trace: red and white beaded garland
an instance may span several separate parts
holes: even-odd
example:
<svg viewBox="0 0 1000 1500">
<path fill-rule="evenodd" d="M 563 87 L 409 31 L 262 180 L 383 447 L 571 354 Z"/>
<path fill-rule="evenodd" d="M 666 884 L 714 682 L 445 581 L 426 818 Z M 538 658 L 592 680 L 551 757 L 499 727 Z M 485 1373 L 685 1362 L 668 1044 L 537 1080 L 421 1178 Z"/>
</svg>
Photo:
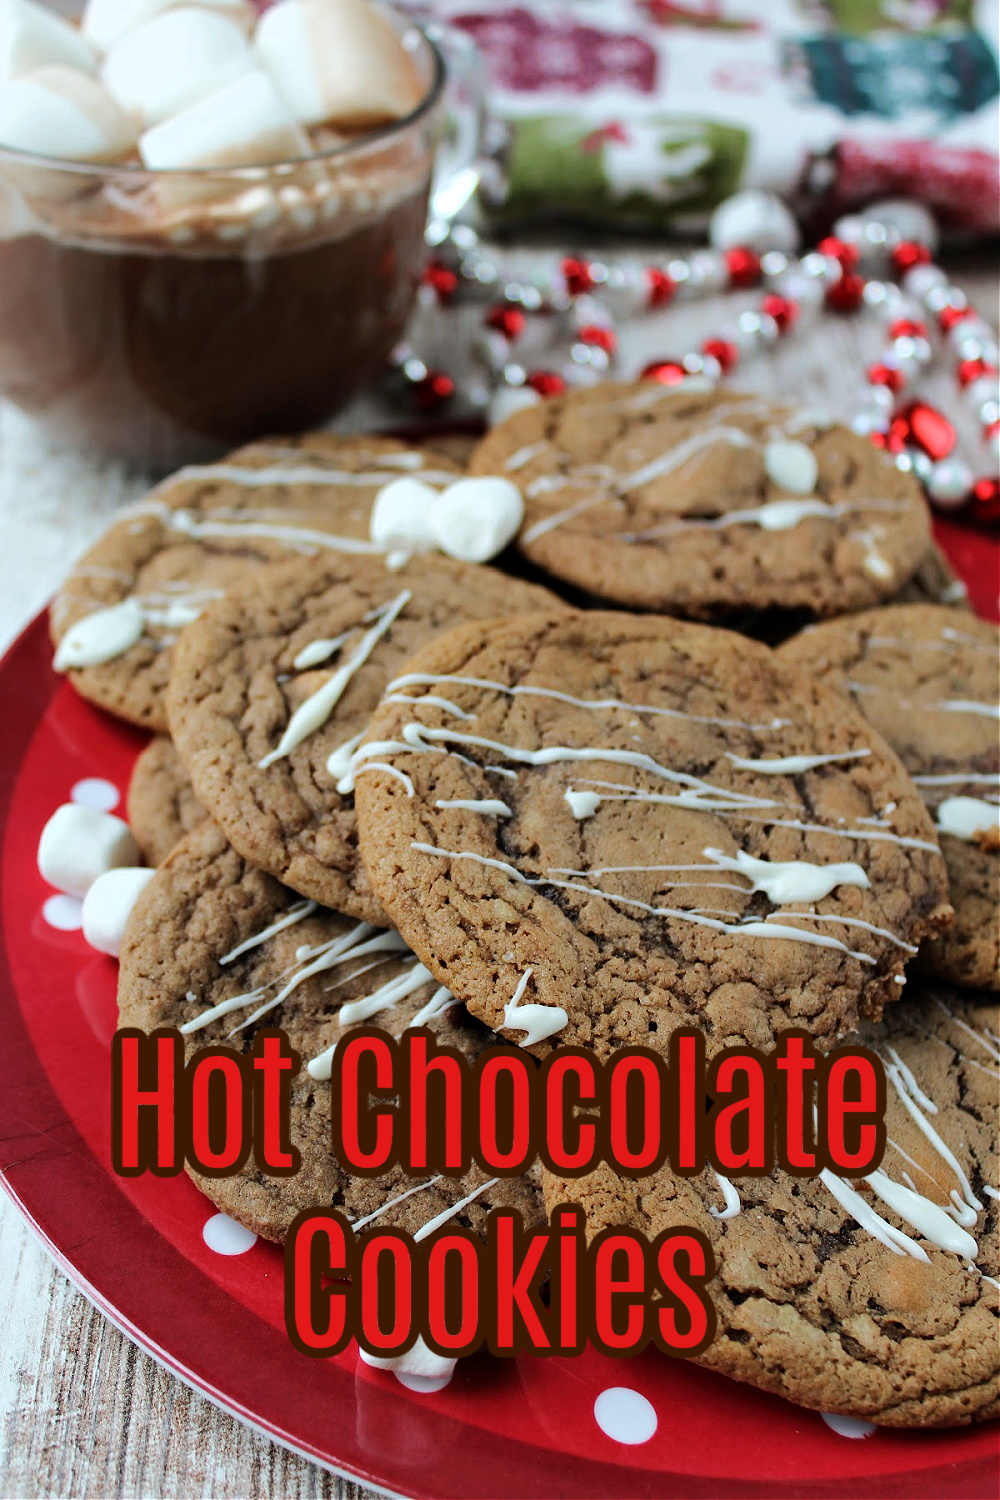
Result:
<svg viewBox="0 0 1000 1500">
<path fill-rule="evenodd" d="M 698 349 L 648 362 L 640 375 L 665 384 L 695 383 L 709 390 L 746 360 L 791 333 L 805 312 L 868 313 L 885 325 L 885 347 L 868 369 L 853 426 L 920 479 L 933 505 L 984 526 L 1000 526 L 1000 359 L 994 334 L 936 263 L 926 242 L 903 238 L 894 224 L 854 215 L 841 221 L 814 249 L 799 256 L 741 246 L 700 251 L 656 265 L 568 256 L 554 265 L 537 256 L 524 274 L 525 256 L 483 244 L 468 225 L 440 228 L 419 294 L 424 310 L 469 303 L 485 304 L 472 352 L 482 376 L 463 385 L 462 391 L 496 420 L 521 406 L 614 372 L 618 342 L 614 321 L 725 291 L 761 287 L 759 303 L 704 340 Z M 942 356 L 951 362 L 958 393 L 979 419 L 989 472 L 979 474 L 957 453 L 955 424 L 914 390 L 930 363 Z M 451 373 L 429 367 L 409 345 L 395 352 L 391 376 L 423 412 L 441 410 L 455 397 L 459 382 Z M 542 328 L 546 365 L 528 365 L 519 351 Z"/>
</svg>

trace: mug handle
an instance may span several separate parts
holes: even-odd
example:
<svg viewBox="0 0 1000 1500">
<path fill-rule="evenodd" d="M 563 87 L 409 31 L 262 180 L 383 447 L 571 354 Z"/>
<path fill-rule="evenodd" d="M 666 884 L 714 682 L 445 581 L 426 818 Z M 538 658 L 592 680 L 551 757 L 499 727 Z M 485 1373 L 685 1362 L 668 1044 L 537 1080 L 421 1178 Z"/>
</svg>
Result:
<svg viewBox="0 0 1000 1500">
<path fill-rule="evenodd" d="M 437 152 L 431 189 L 430 210 L 432 220 L 449 223 L 458 217 L 480 186 L 488 84 L 486 68 L 478 48 L 467 34 L 447 23 L 436 21 L 426 26 L 426 34 L 439 50 L 445 62 L 446 78 L 444 93 L 445 120 L 442 139 Z"/>
</svg>

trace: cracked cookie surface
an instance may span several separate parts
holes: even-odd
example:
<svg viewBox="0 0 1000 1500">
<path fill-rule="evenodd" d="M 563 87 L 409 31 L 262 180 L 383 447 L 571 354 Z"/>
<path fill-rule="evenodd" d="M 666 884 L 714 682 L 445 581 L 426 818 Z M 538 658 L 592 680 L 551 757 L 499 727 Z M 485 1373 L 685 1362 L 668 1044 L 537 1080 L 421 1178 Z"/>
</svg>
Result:
<svg viewBox="0 0 1000 1500">
<path fill-rule="evenodd" d="M 931 543 L 928 510 L 918 483 L 859 435 L 758 397 L 685 392 L 642 382 L 603 384 L 552 398 L 515 414 L 486 436 L 469 462 L 472 474 L 505 474 L 522 488 L 527 514 L 517 545 L 530 560 L 561 580 L 615 604 L 705 618 L 720 618 L 734 611 L 802 608 L 822 617 L 871 606 L 894 596 L 919 567 Z M 783 472 L 797 488 L 790 490 L 776 477 Z"/>
<path fill-rule="evenodd" d="M 272 566 L 237 583 L 184 631 L 176 646 L 168 698 L 172 736 L 201 802 L 244 857 L 307 896 L 362 919 L 386 922 L 359 857 L 353 795 L 337 791 L 341 771 L 328 769 L 329 757 L 363 733 L 387 683 L 430 637 L 462 621 L 548 607 L 556 603 L 547 590 L 488 569 L 433 555 L 415 557 L 399 569 L 388 570 L 383 559 L 331 555 Z M 284 754 L 272 761 L 308 702 L 333 689 L 329 711 Z"/>
<path fill-rule="evenodd" d="M 911 605 L 873 611 L 812 627 L 782 646 L 779 653 L 847 697 L 895 749 L 918 786 L 936 822 L 949 877 L 955 923 L 923 949 L 920 960 L 943 977 L 975 987 L 1000 988 L 1000 708 L 1000 635 L 995 625 L 958 610 L 926 605 Z M 974 818 L 974 805 L 978 804 L 982 823 L 992 818 L 992 826 L 978 833 L 962 828 L 963 837 L 948 831 L 960 825 L 963 813 Z"/>
<path fill-rule="evenodd" d="M 219 1209 L 266 1238 L 281 1241 L 296 1215 L 305 1208 L 334 1206 L 354 1221 L 376 1214 L 377 1225 L 414 1231 L 470 1194 L 483 1190 L 449 1222 L 480 1232 L 492 1207 L 517 1207 L 528 1224 L 543 1218 L 538 1174 L 494 1182 L 474 1163 L 466 1176 L 419 1183 L 396 1168 L 376 1179 L 347 1173 L 331 1151 L 330 1085 L 309 1075 L 307 1064 L 344 1036 L 358 1020 L 342 1024 L 343 1010 L 382 989 L 383 1005 L 372 1003 L 369 1022 L 397 1036 L 429 1006 L 433 1013 L 425 1021 L 439 1042 L 472 1059 L 497 1042 L 488 1031 L 445 996 L 393 933 L 373 929 L 306 902 L 272 878 L 246 865 L 212 824 L 205 822 L 178 846 L 145 889 L 131 917 L 122 948 L 118 996 L 120 1025 L 148 1031 L 194 1023 L 208 1010 L 242 995 L 243 1003 L 187 1035 L 187 1056 L 204 1047 L 223 1045 L 249 1052 L 258 1029 L 281 1028 L 303 1062 L 291 1085 L 291 1140 L 301 1153 L 301 1170 L 291 1178 L 264 1174 L 252 1160 L 233 1178 L 191 1177 Z M 314 968 L 279 1003 L 233 1035 L 232 1031 L 277 997 L 307 968 Z M 391 1004 L 383 986 L 411 991 Z"/>
<path fill-rule="evenodd" d="M 706 1032 L 710 1049 L 741 1041 L 765 1047 L 784 1026 L 801 1025 L 827 1046 L 900 994 L 902 972 L 920 940 L 949 917 L 946 876 L 930 816 L 896 756 L 854 709 L 758 644 L 724 631 L 651 616 L 574 612 L 460 627 L 416 655 L 379 709 L 355 758 L 361 849 L 374 889 L 395 924 L 431 970 L 489 1026 L 593 1048 L 602 1054 L 631 1043 L 664 1047 L 671 1029 L 694 1025 Z M 516 1005 L 544 1008 L 529 1029 Z"/>
<path fill-rule="evenodd" d="M 164 734 L 153 738 L 136 760 L 128 790 L 128 820 L 145 861 L 152 866 L 159 865 L 182 838 L 200 824 L 207 815 L 195 794 L 189 777 L 171 740 Z"/>
<path fill-rule="evenodd" d="M 681 1225 L 702 1231 L 712 1247 L 718 1273 L 709 1286 L 718 1319 L 717 1337 L 696 1362 L 807 1406 L 894 1426 L 950 1426 L 991 1418 L 998 1411 L 998 1212 L 997 1183 L 998 1013 L 994 997 L 931 987 L 887 1011 L 883 1026 L 865 1028 L 855 1040 L 881 1053 L 890 1076 L 886 1113 L 889 1141 L 881 1170 L 896 1184 L 912 1182 L 919 1194 L 958 1217 L 976 1242 L 974 1259 L 940 1247 L 895 1212 L 864 1182 L 846 1183 L 892 1230 L 906 1235 L 912 1247 L 899 1253 L 873 1236 L 820 1178 L 794 1178 L 778 1169 L 768 1177 L 734 1179 L 740 1209 L 728 1218 L 722 1186 L 711 1168 L 689 1180 L 664 1170 L 648 1178 L 624 1179 L 606 1165 L 587 1177 L 567 1180 L 542 1170 L 548 1212 L 567 1202 L 584 1208 L 590 1236 L 609 1225 L 624 1225 L 651 1237 Z M 920 1128 L 903 1095 L 930 1132 Z M 952 1155 L 954 1166 L 943 1155 L 934 1138 Z"/>
</svg>

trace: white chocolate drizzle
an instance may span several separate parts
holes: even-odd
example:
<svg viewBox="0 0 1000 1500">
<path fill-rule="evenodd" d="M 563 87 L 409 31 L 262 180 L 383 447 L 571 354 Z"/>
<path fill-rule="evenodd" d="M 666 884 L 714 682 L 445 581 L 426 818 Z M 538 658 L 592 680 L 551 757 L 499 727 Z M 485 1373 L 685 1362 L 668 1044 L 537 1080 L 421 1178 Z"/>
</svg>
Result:
<svg viewBox="0 0 1000 1500">
<path fill-rule="evenodd" d="M 505 1004 L 503 1025 L 498 1029 L 522 1030 L 525 1034 L 519 1045 L 523 1047 L 531 1046 L 561 1032 L 568 1023 L 568 1015 L 565 1008 L 537 1003 L 523 1005 L 522 999 L 534 970 L 529 966 L 521 977 L 510 1000 Z"/>
<path fill-rule="evenodd" d="M 709 1206 L 709 1213 L 715 1218 L 722 1221 L 736 1217 L 741 1211 L 741 1201 L 738 1191 L 729 1180 L 715 1169 L 711 1168 L 723 1195 L 724 1203 L 723 1209 L 719 1209 L 713 1206 Z"/>
<path fill-rule="evenodd" d="M 455 1204 L 433 1218 L 416 1231 L 413 1236 L 414 1242 L 419 1242 L 428 1237 L 444 1224 L 456 1216 L 465 1208 L 488 1190 L 496 1186 L 500 1182 L 500 1178 L 493 1178 L 482 1184 Z"/>
<path fill-rule="evenodd" d="M 509 818 L 513 816 L 513 810 L 505 803 L 497 799 L 438 799 L 434 804 L 437 809 L 455 809 L 466 810 L 488 816 L 502 818 Z"/>
<path fill-rule="evenodd" d="M 705 848 L 702 852 L 714 868 L 733 871 L 746 877 L 751 883 L 750 890 L 763 892 L 776 905 L 820 900 L 842 884 L 870 890 L 870 881 L 864 870 L 856 863 L 843 863 L 821 866 L 804 861 L 778 862 L 758 859 L 739 849 L 734 856 L 727 856 L 719 849 Z"/>
<path fill-rule="evenodd" d="M 872 753 L 868 748 L 858 750 L 808 755 L 795 755 L 777 758 L 761 759 L 749 759 L 727 752 L 727 758 L 735 769 L 765 774 L 793 775 L 803 773 L 826 764 L 866 758 Z"/>
<path fill-rule="evenodd" d="M 941 832 L 965 842 L 974 842 L 977 837 L 1000 830 L 1000 806 L 985 799 L 961 796 L 953 796 L 944 799 L 936 809 L 936 825 Z"/>
</svg>

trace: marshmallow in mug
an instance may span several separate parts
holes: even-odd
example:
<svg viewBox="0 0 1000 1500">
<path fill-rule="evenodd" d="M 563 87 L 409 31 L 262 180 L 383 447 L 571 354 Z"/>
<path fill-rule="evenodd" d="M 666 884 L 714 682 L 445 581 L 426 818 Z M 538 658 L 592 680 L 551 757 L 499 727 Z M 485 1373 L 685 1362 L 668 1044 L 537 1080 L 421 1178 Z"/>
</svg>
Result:
<svg viewBox="0 0 1000 1500">
<path fill-rule="evenodd" d="M 221 15 L 189 5 L 170 10 L 127 36 L 108 54 L 101 72 L 105 86 L 123 110 L 133 118 L 142 131 L 180 113 L 255 68 L 255 57 L 239 25 Z"/>
<path fill-rule="evenodd" d="M 214 168 L 224 169 L 306 158 L 312 153 L 309 139 L 291 115 L 270 78 L 259 70 L 247 73 L 178 114 L 145 132 L 139 139 L 139 155 L 149 170 L 168 172 Z M 215 191 L 211 182 L 200 185 L 194 180 L 169 184 L 171 194 L 188 197 Z"/>
<path fill-rule="evenodd" d="M 110 870 L 137 864 L 140 854 L 128 824 L 114 815 L 73 803 L 67 803 L 57 808 L 44 827 L 39 842 L 37 860 L 39 872 L 47 883 L 66 894 L 83 899 L 101 875 Z"/>
<path fill-rule="evenodd" d="M 362 127 L 402 118 L 418 107 L 424 92 L 418 70 L 387 18 L 364 0 L 281 0 L 263 14 L 255 32 L 254 45 L 262 65 L 268 70 L 298 121 L 308 126 L 326 123 Z"/>
<path fill-rule="evenodd" d="M 76 69 L 53 65 L 0 85 L 0 145 L 37 155 L 90 164 L 108 164 L 127 157 L 135 145 L 135 134 L 132 124 L 96 78 Z"/>
<path fill-rule="evenodd" d="M 44 67 L 58 65 L 91 73 L 96 71 L 96 61 L 93 50 L 78 30 L 48 9 L 30 0 L 0 0 L 0 79 L 13 79 Z"/>
<path fill-rule="evenodd" d="M 161 14 L 182 4 L 185 0 L 90 0 L 84 11 L 81 26 L 82 33 L 101 54 L 108 52 L 129 33 L 145 25 Z M 256 18 L 254 10 L 247 0 L 195 0 L 199 9 L 219 13 L 236 22 L 248 33 L 252 30 Z"/>
<path fill-rule="evenodd" d="M 391 553 L 415 553 L 437 549 L 462 562 L 483 563 L 497 556 L 515 537 L 523 521 L 524 507 L 520 490 L 510 481 L 500 477 L 479 476 L 456 480 L 441 492 L 410 476 L 394 480 L 378 491 L 369 524 L 372 542 Z"/>
<path fill-rule="evenodd" d="M 84 936 L 87 943 L 98 951 L 115 958 L 119 956 L 121 944 L 130 914 L 143 890 L 156 873 L 151 869 L 136 867 L 123 867 L 110 870 L 100 876 L 89 889 L 83 901 L 82 918 Z"/>
</svg>

